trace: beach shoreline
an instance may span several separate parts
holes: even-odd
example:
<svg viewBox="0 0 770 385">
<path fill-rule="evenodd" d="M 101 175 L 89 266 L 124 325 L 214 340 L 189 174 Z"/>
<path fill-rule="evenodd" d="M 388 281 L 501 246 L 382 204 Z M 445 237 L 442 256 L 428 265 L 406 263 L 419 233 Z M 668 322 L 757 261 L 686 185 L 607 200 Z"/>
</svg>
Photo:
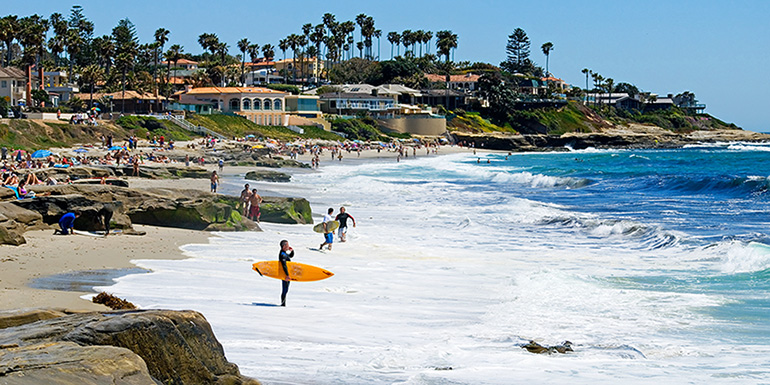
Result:
<svg viewBox="0 0 770 385">
<path fill-rule="evenodd" d="M 57 290 L 44 284 L 31 286 L 37 280 L 64 274 L 69 276 L 85 278 L 95 272 L 110 279 L 133 273 L 137 267 L 132 261 L 144 259 L 160 259 L 175 260 L 188 258 L 179 247 L 186 245 L 208 243 L 210 238 L 217 236 L 211 232 L 134 224 L 134 228 L 147 235 L 116 235 L 105 238 L 74 235 L 70 236 L 54 236 L 51 229 L 24 232 L 27 243 L 20 246 L 0 245 L 0 310 L 20 308 L 64 308 L 80 311 L 99 311 L 108 310 L 105 306 L 88 302 L 80 297 L 97 292 L 79 289 L 67 290 Z M 132 188 L 140 189 L 153 188 L 171 188 L 209 190 L 209 179 L 153 179 L 134 177 L 126 177 Z M 328 152 L 323 153 L 319 171 L 329 165 L 356 165 L 366 162 L 395 162 L 398 153 L 394 151 L 365 150 L 359 155 L 355 152 L 344 152 L 342 161 L 326 159 Z M 473 149 L 456 146 L 442 146 L 437 154 L 425 155 L 425 148 L 417 150 L 417 159 L 460 153 L 472 153 Z M 270 169 L 263 167 L 226 165 L 221 174 L 223 178 L 236 178 L 249 171 Z M 284 167 L 277 170 L 289 174 L 318 171 L 308 169 Z M 298 155 L 297 161 L 310 163 L 311 154 Z M 214 161 L 203 166 L 209 171 L 219 170 Z M 280 190 L 280 184 L 270 183 L 267 192 Z M 400 159 L 404 163 L 416 158 L 411 153 L 408 158 Z M 246 180 L 254 186 L 263 182 Z M 480 153 L 493 151 L 477 149 Z"/>
</svg>

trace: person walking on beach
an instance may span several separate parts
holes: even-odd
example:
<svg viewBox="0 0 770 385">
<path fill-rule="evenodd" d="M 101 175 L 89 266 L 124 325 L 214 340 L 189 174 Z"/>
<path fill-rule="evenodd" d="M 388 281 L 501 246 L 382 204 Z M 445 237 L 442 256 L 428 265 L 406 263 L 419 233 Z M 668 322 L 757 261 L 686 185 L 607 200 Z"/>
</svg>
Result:
<svg viewBox="0 0 770 385">
<path fill-rule="evenodd" d="M 340 213 L 336 216 L 335 220 L 339 221 L 340 224 L 338 230 L 338 237 L 341 242 L 346 242 L 347 224 L 348 219 L 352 220 L 353 226 L 356 227 L 356 223 L 354 218 L 350 214 L 346 212 L 346 208 L 344 206 L 340 208 Z"/>
<path fill-rule="evenodd" d="M 253 189 L 249 197 L 249 217 L 252 221 L 259 222 L 261 214 L 260 211 L 260 205 L 262 201 L 261 196 L 257 194 L 257 189 Z"/>
<path fill-rule="evenodd" d="M 219 176 L 218 176 L 216 171 L 213 171 L 211 177 L 210 176 L 211 186 L 211 192 L 216 194 L 219 181 Z"/>
<path fill-rule="evenodd" d="M 333 220 L 332 216 L 334 209 L 329 207 L 328 212 L 324 217 L 323 220 L 324 238 L 324 242 L 319 246 L 319 250 L 323 250 L 324 246 L 328 245 L 328 250 L 332 250 L 333 236 L 333 231 L 329 231 L 329 223 Z"/>
<path fill-rule="evenodd" d="M 238 210 L 241 212 L 244 217 L 248 217 L 248 213 L 249 213 L 248 209 L 250 198 L 251 193 L 249 184 L 245 184 L 243 189 L 240 194 Z"/>
<path fill-rule="evenodd" d="M 286 297 L 289 289 L 290 279 L 290 275 L 287 264 L 294 256 L 294 250 L 290 246 L 288 240 L 280 240 L 280 246 L 281 250 L 280 250 L 278 259 L 284 272 L 286 276 L 282 282 L 281 302 L 281 306 L 286 306 Z"/>
</svg>

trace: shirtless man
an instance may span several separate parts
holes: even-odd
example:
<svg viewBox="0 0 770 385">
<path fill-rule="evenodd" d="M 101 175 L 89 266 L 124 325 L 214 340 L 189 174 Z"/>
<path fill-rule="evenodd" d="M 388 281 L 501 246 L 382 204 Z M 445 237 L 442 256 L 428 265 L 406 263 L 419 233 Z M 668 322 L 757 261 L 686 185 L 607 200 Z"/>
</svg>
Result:
<svg viewBox="0 0 770 385">
<path fill-rule="evenodd" d="M 249 203 L 251 194 L 250 189 L 250 185 L 245 183 L 244 189 L 240 193 L 239 204 L 238 208 L 241 212 L 244 217 L 248 217 L 249 210 Z"/>
<path fill-rule="evenodd" d="M 250 208 L 249 209 L 249 218 L 258 223 L 261 215 L 259 206 L 262 201 L 261 196 L 257 194 L 257 189 L 253 189 L 249 199 Z"/>
</svg>

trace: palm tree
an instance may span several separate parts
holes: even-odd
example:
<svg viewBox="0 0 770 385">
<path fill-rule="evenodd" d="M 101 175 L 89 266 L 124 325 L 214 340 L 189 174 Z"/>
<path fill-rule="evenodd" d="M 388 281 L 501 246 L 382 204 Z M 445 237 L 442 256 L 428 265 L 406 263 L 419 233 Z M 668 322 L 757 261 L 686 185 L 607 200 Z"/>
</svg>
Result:
<svg viewBox="0 0 770 385">
<path fill-rule="evenodd" d="M 175 44 L 170 47 L 169 51 L 170 55 L 167 59 L 174 63 L 174 67 L 176 68 L 179 60 L 183 57 L 182 56 L 184 50 L 183 46 L 182 46 L 178 44 Z M 175 69 L 175 73 L 174 77 L 176 77 L 176 71 Z"/>
<path fill-rule="evenodd" d="M 296 83 L 296 59 L 297 49 L 299 46 L 299 36 L 295 34 L 290 34 L 287 38 L 288 45 L 291 49 L 293 54 L 292 61 L 292 79 L 293 83 Z"/>
<path fill-rule="evenodd" d="M 245 86 L 245 80 L 244 76 L 245 72 L 245 63 L 246 53 L 249 49 L 251 44 L 247 38 L 244 38 L 238 41 L 237 46 L 242 54 L 242 59 L 241 74 L 240 76 L 242 85 Z"/>
<path fill-rule="evenodd" d="M 586 94 L 585 98 L 584 105 L 587 104 L 588 94 L 588 87 L 589 75 L 591 72 L 591 70 L 587 68 L 585 68 L 580 71 L 586 76 L 586 85 L 585 90 Z"/>
<path fill-rule="evenodd" d="M 89 107 L 93 107 L 93 98 L 94 88 L 97 83 L 103 80 L 105 72 L 100 66 L 92 64 L 86 67 L 82 70 L 80 75 L 81 81 L 85 84 L 89 86 L 90 97 L 89 98 Z"/>
<path fill-rule="evenodd" d="M 275 53 L 274 48 L 271 44 L 267 44 L 262 47 L 262 53 L 266 61 L 269 61 L 274 58 Z"/>
<path fill-rule="evenodd" d="M 408 56 L 409 51 L 408 50 L 409 46 L 412 44 L 413 38 L 413 34 L 411 30 L 404 30 L 401 35 L 401 41 L 405 48 L 405 55 L 403 56 Z"/>
<path fill-rule="evenodd" d="M 6 57 L 5 66 L 9 66 L 12 58 L 12 48 L 13 40 L 17 39 L 20 27 L 17 15 L 9 15 L 0 19 L 0 40 L 6 44 Z"/>
<path fill-rule="evenodd" d="M 69 61 L 69 74 L 73 74 L 73 70 L 74 60 L 73 56 L 77 56 L 80 51 L 82 46 L 84 45 L 84 41 L 77 29 L 72 28 L 68 30 L 66 37 L 65 44 Z"/>
<path fill-rule="evenodd" d="M 25 17 L 19 20 L 19 31 L 17 38 L 20 43 L 24 48 L 22 59 L 25 67 L 26 77 L 26 92 L 27 96 L 26 101 L 28 106 L 32 106 L 31 71 L 31 67 L 37 63 L 40 71 L 42 67 L 40 60 L 44 51 L 45 41 L 45 35 L 48 29 L 48 21 L 35 14 L 31 16 Z M 42 71 L 39 78 L 43 79 Z M 41 81 L 41 87 L 43 86 Z"/>
<path fill-rule="evenodd" d="M 365 23 L 367 19 L 367 15 L 366 15 L 362 13 L 355 17 L 355 22 L 359 25 L 360 37 L 361 46 L 363 46 L 363 41 L 365 33 L 364 28 Z M 362 49 L 360 47 L 359 49 L 361 58 L 362 57 L 363 57 Z"/>
<path fill-rule="evenodd" d="M 549 42 L 545 42 L 541 47 L 543 53 L 545 54 L 546 58 L 546 78 L 550 76 L 549 69 L 549 58 L 551 50 L 553 50 L 553 43 Z"/>
<path fill-rule="evenodd" d="M 380 45 L 380 39 L 382 35 L 382 30 L 378 29 L 374 31 L 374 36 L 377 38 L 378 42 L 378 52 L 377 61 L 380 61 L 381 56 Z"/>
<path fill-rule="evenodd" d="M 393 31 L 389 32 L 387 36 L 387 40 L 391 43 L 391 61 L 393 58 L 393 51 L 394 45 L 399 45 L 400 43 L 400 36 L 397 32 Z"/>
<path fill-rule="evenodd" d="M 309 43 L 305 35 L 297 35 L 297 43 L 300 48 L 300 65 L 299 69 L 300 73 L 305 80 L 307 77 L 305 63 L 306 53 L 304 47 Z"/>
<path fill-rule="evenodd" d="M 433 36 L 433 32 L 429 31 L 426 31 L 423 36 L 423 42 L 426 43 L 426 55 L 429 53 L 430 49 L 430 41 L 432 40 Z"/>
<path fill-rule="evenodd" d="M 614 87 L 614 79 L 610 78 L 607 78 L 604 83 L 607 91 L 609 95 L 608 104 L 608 106 L 611 105 L 612 99 L 612 94 Z"/>
<path fill-rule="evenodd" d="M 594 89 L 597 89 L 597 94 L 599 90 L 597 88 L 601 87 L 602 84 L 604 80 L 604 77 L 598 73 L 592 73 L 592 78 L 594 85 Z M 596 104 L 600 102 L 599 98 L 595 98 L 594 104 Z"/>
<path fill-rule="evenodd" d="M 168 40 L 168 36 L 171 32 L 164 28 L 159 28 L 155 31 L 154 36 L 156 45 L 155 48 L 155 67 L 153 70 L 153 79 L 156 85 L 157 83 L 157 77 L 156 72 L 158 65 L 159 54 L 163 52 L 165 44 Z M 157 86 L 156 88 L 155 93 L 157 97 Z"/>
<path fill-rule="evenodd" d="M 54 13 L 50 16 L 49 21 L 54 31 L 55 35 L 48 41 L 48 47 L 54 57 L 55 66 L 58 67 L 59 63 L 60 55 L 64 50 L 64 43 L 67 32 L 68 26 L 67 22 L 60 13 Z"/>
<path fill-rule="evenodd" d="M 425 32 L 422 30 L 418 30 L 414 32 L 414 41 L 419 44 L 419 55 L 421 58 L 422 54 L 422 51 L 423 43 Z"/>
<path fill-rule="evenodd" d="M 458 40 L 458 36 L 449 30 L 442 31 L 438 31 L 436 34 L 437 40 L 438 55 L 446 57 L 445 61 L 449 63 L 449 56 L 452 50 L 457 47 Z"/>
</svg>

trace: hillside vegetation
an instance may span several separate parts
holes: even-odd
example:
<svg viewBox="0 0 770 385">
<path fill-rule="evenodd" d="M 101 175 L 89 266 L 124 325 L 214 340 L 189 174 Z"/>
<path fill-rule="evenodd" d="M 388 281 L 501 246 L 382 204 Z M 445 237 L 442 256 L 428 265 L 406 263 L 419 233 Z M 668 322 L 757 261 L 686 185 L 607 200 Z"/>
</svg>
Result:
<svg viewBox="0 0 770 385">
<path fill-rule="evenodd" d="M 312 139 L 340 140 L 344 139 L 335 134 L 313 126 L 303 126 L 305 134 L 299 134 L 283 126 L 266 126 L 258 125 L 243 117 L 237 116 L 217 114 L 207 115 L 192 114 L 186 117 L 186 120 L 193 124 L 205 127 L 221 134 L 227 137 L 243 137 L 247 135 L 254 135 L 257 137 L 267 137 L 285 141 L 297 138 Z"/>
<path fill-rule="evenodd" d="M 23 149 L 29 151 L 54 147 L 73 146 L 77 144 L 98 142 L 101 135 L 112 135 L 118 143 L 131 135 L 132 131 L 111 123 L 102 123 L 96 127 L 84 125 L 72 125 L 65 122 L 53 122 L 24 119 L 2 119 L 0 123 L 0 146 L 6 147 L 10 149 Z"/>
<path fill-rule="evenodd" d="M 669 110 L 645 112 L 621 110 L 604 106 L 586 106 L 576 101 L 569 101 L 565 106 L 557 108 L 539 108 L 507 111 L 505 122 L 485 118 L 484 114 L 456 111 L 454 116 L 450 116 L 447 123 L 448 130 L 471 133 L 511 133 L 559 135 L 570 132 L 598 132 L 617 126 L 626 126 L 632 123 L 648 124 L 676 132 L 686 133 L 696 130 L 739 129 L 735 124 L 728 124 L 707 114 L 689 115 L 684 111 L 675 107 Z"/>
</svg>

